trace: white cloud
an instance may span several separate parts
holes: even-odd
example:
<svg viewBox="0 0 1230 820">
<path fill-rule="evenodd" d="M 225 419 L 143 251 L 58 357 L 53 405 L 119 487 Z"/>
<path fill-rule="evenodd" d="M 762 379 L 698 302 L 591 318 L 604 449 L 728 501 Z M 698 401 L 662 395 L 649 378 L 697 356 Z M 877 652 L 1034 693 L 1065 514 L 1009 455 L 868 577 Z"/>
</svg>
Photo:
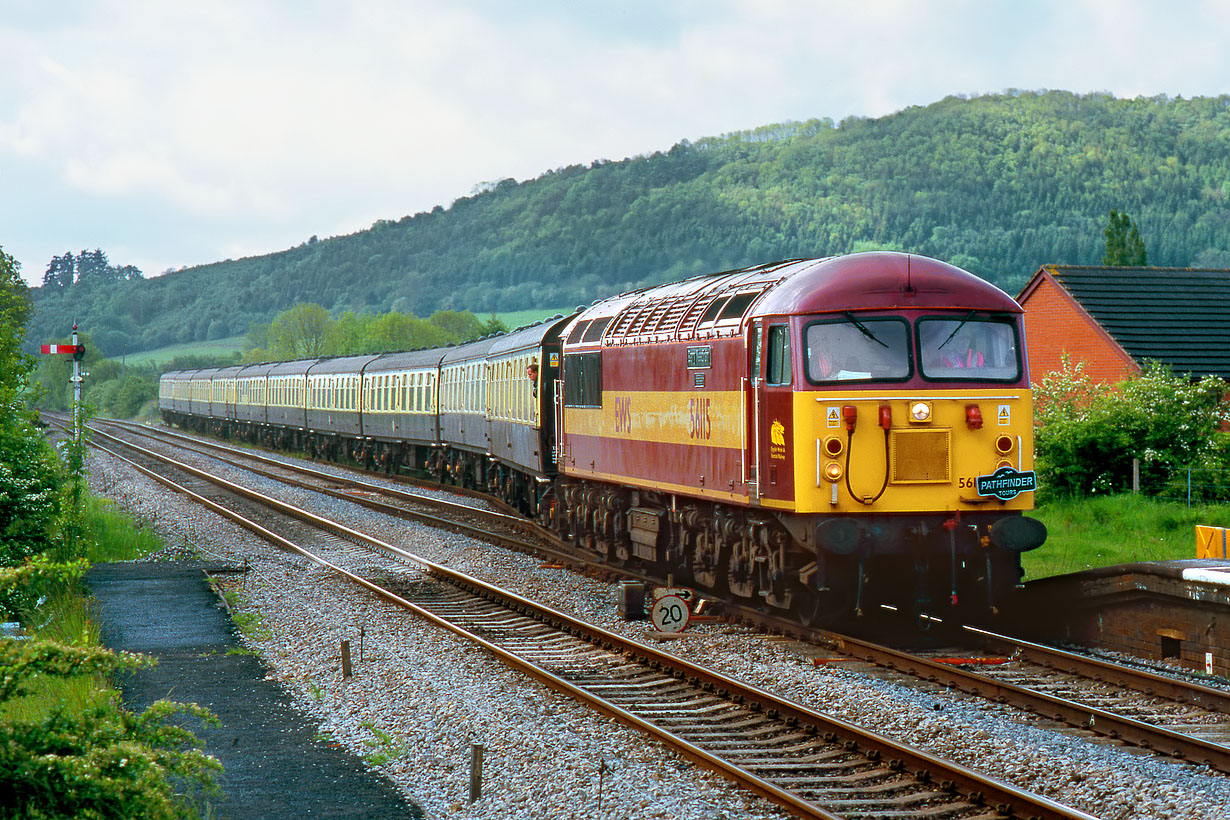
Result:
<svg viewBox="0 0 1230 820">
<path fill-rule="evenodd" d="M 595 7 L 528 0 L 515 7 L 494 0 L 321 2 L 222 0 L 202 3 L 108 0 L 67 6 L 32 4 L 0 26 L 0 185 L 20 179 L 23 207 L 0 205 L 5 248 L 24 247 L 28 275 L 66 247 L 129 248 L 156 269 L 269 250 L 447 203 L 481 180 L 534 176 L 549 168 L 666 149 L 675 142 L 792 119 L 884 114 L 951 94 L 1047 87 L 1132 94 L 1220 94 L 1230 80 L 1223 40 L 1230 17 L 1226 2 L 1169 8 L 1143 0 L 1090 0 L 1005 4 L 969 0 L 829 2 L 808 0 L 682 0 Z"/>
</svg>

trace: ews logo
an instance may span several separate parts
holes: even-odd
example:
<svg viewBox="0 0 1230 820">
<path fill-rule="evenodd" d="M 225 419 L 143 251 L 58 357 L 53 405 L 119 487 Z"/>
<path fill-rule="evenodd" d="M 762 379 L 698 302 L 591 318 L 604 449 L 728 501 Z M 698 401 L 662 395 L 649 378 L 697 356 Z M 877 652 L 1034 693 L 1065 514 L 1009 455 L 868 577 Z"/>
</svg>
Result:
<svg viewBox="0 0 1230 820">
<path fill-rule="evenodd" d="M 614 432 L 618 434 L 631 434 L 632 430 L 631 401 L 630 397 L 615 398 L 614 403 Z"/>
</svg>

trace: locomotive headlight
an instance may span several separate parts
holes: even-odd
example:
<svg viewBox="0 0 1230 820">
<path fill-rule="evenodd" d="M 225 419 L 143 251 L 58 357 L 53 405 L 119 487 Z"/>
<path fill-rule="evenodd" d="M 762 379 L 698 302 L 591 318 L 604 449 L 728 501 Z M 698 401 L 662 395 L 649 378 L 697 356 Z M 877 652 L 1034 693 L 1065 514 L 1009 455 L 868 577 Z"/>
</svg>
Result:
<svg viewBox="0 0 1230 820">
<path fill-rule="evenodd" d="M 1006 455 L 1011 452 L 1012 452 L 1014 443 L 1012 438 L 1006 435 L 1002 435 L 996 438 L 995 447 L 996 451 L 1002 455 Z"/>
<path fill-rule="evenodd" d="M 918 423 L 923 423 L 931 420 L 932 408 L 930 403 L 925 401 L 919 401 L 912 404 L 910 408 L 910 415 L 911 421 Z"/>
<path fill-rule="evenodd" d="M 828 462 L 824 468 L 824 475 L 827 480 L 834 483 L 838 482 L 843 477 L 843 468 L 838 462 Z"/>
</svg>

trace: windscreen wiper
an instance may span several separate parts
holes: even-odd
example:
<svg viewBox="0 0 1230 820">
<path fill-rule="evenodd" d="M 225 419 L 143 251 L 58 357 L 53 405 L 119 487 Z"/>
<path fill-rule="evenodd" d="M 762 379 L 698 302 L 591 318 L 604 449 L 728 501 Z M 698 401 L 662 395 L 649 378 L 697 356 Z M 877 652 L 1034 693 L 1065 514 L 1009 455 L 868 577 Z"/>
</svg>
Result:
<svg viewBox="0 0 1230 820">
<path fill-rule="evenodd" d="M 939 345 L 936 350 L 941 349 L 949 343 L 957 334 L 968 321 L 976 315 L 976 311 L 969 311 L 962 319 L 954 330 L 949 335 L 944 342 Z"/>
<path fill-rule="evenodd" d="M 853 325 L 865 336 L 875 342 L 888 349 L 890 346 L 879 338 L 859 321 L 854 316 L 851 312 L 847 311 L 844 314 Z"/>
</svg>

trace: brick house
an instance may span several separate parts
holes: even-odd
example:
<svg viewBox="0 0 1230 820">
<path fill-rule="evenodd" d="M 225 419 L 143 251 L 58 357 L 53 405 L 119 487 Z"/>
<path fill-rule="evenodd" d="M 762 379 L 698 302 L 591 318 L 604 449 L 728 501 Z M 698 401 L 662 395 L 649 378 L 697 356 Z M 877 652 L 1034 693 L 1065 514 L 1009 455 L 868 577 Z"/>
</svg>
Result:
<svg viewBox="0 0 1230 820">
<path fill-rule="evenodd" d="M 1096 382 L 1113 383 L 1140 373 L 1143 361 L 1156 360 L 1168 365 L 1176 374 L 1188 373 L 1197 377 L 1211 374 L 1230 380 L 1230 270 L 1173 268 L 1042 265 L 1016 298 L 1023 308 L 1031 379 L 1036 384 L 1045 373 L 1061 369 L 1061 356 L 1066 353 L 1073 363 L 1085 361 L 1085 371 Z"/>
</svg>

